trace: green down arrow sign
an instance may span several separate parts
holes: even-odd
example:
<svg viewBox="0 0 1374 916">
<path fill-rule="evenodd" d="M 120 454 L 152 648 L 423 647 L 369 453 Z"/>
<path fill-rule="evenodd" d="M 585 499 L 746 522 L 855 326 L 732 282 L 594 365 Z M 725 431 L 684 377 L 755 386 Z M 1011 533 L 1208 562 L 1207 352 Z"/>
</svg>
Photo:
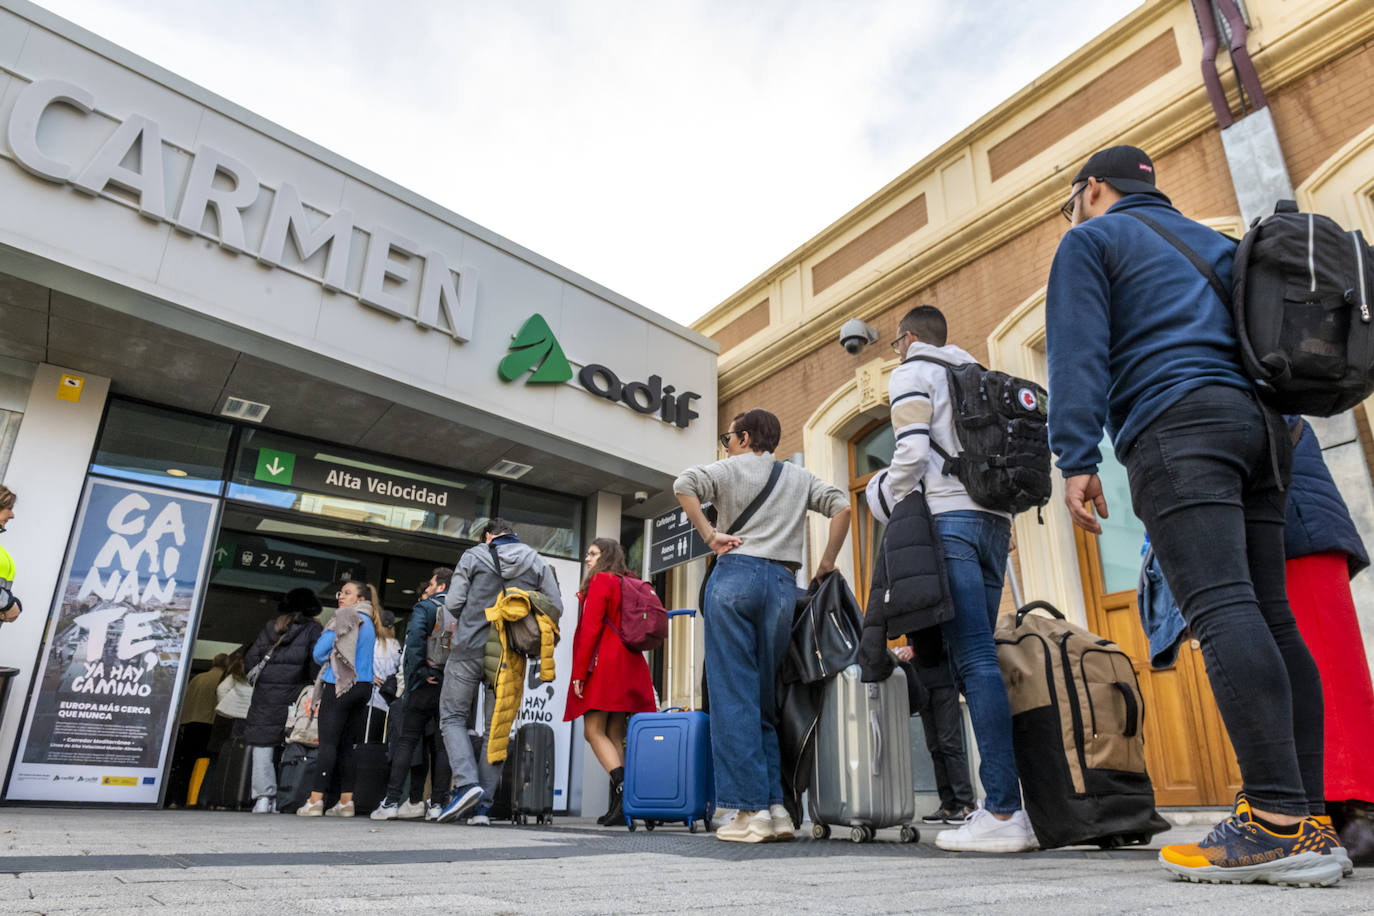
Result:
<svg viewBox="0 0 1374 916">
<path fill-rule="evenodd" d="M 275 484 L 287 486 L 291 485 L 296 455 L 294 453 L 263 448 L 259 450 L 256 469 L 254 475 L 255 479 Z"/>
</svg>

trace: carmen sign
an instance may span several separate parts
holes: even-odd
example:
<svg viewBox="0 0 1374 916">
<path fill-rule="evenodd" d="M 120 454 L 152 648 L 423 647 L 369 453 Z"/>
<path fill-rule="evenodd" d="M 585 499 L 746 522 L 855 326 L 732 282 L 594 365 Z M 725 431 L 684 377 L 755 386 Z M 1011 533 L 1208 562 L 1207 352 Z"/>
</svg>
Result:
<svg viewBox="0 0 1374 916">
<path fill-rule="evenodd" d="M 90 195 L 131 201 L 144 218 L 169 223 L 181 232 L 211 239 L 230 252 L 252 255 L 263 266 L 287 270 L 389 315 L 448 334 L 461 343 L 472 339 L 477 272 L 469 265 L 452 270 L 443 255 L 380 225 L 359 226 L 348 208 L 331 213 L 303 202 L 294 184 L 283 182 L 276 188 L 261 184 L 250 168 L 224 152 L 204 143 L 190 150 L 162 140 L 159 123 L 135 112 L 116 124 L 115 129 L 85 162 L 67 162 L 46 153 L 39 145 L 40 122 L 61 104 L 89 117 L 96 108 L 95 94 L 70 82 L 50 79 L 35 81 L 18 93 L 6 129 L 6 139 L 16 162 L 31 174 Z M 169 200 L 164 147 L 192 156 L 179 201 Z M 273 194 L 265 228 L 255 241 L 246 237 L 243 215 L 266 190 Z M 357 230 L 368 235 L 359 289 L 348 289 L 348 271 Z M 313 269 L 305 262 L 324 251 L 323 270 Z M 215 234 L 205 230 L 208 214 L 214 214 Z M 286 258 L 287 239 L 293 243 L 296 259 Z"/>
</svg>

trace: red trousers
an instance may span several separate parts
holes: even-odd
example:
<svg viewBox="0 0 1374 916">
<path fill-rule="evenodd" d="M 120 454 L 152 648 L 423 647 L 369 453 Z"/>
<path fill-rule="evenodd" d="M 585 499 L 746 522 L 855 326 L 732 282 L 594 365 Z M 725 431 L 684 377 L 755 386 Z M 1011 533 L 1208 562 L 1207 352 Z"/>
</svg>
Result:
<svg viewBox="0 0 1374 916">
<path fill-rule="evenodd" d="M 1374 802 L 1374 690 L 1351 592 L 1346 554 L 1340 552 L 1324 552 L 1286 561 L 1287 595 L 1301 633 L 1320 671 L 1324 706 L 1325 762 L 1324 768 L 1325 796 L 1330 801 L 1360 800 Z"/>
</svg>

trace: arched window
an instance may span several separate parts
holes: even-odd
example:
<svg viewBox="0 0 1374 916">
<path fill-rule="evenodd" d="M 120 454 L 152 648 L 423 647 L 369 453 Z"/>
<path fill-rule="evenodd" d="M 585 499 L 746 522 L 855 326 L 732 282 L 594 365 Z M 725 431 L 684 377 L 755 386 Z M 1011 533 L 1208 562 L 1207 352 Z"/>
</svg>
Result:
<svg viewBox="0 0 1374 916">
<path fill-rule="evenodd" d="M 889 418 L 885 417 L 863 428 L 849 443 L 850 500 L 852 508 L 852 539 L 854 546 L 854 580 L 852 584 L 861 606 L 866 606 L 868 589 L 872 571 L 873 552 L 881 541 L 884 527 L 875 520 L 869 511 L 865 497 L 865 490 L 873 475 L 890 465 L 895 449 L 894 432 Z"/>
</svg>

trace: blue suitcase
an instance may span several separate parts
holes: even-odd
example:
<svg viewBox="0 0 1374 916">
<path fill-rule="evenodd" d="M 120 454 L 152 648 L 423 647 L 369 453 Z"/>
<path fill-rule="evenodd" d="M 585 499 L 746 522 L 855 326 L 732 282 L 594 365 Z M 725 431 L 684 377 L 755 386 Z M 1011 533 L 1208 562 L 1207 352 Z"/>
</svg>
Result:
<svg viewBox="0 0 1374 916">
<path fill-rule="evenodd" d="M 714 787 L 708 716 L 705 712 L 675 708 L 659 713 L 641 713 L 631 717 L 627 734 L 623 807 L 627 825 L 633 832 L 636 819 L 642 820 L 649 831 L 661 822 L 682 821 L 695 834 L 699 821 L 709 825 L 712 810 Z M 695 638 L 690 626 L 695 610 L 669 611 L 668 617 L 688 616 L 692 668 L 695 673 Z"/>
</svg>

